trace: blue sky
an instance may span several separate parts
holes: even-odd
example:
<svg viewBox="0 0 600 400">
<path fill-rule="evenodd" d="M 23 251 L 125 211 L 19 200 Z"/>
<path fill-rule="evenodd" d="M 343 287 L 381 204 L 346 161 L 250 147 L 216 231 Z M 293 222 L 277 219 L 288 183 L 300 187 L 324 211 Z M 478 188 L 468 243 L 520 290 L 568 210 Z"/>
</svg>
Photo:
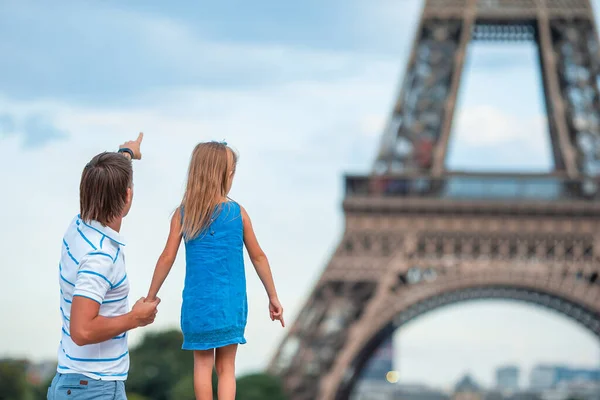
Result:
<svg viewBox="0 0 600 400">
<path fill-rule="evenodd" d="M 128 268 L 132 283 L 132 297 L 145 295 L 155 262 L 167 236 L 169 214 L 181 198 L 189 154 L 197 141 L 226 139 L 242 155 L 232 194 L 249 211 L 262 244 L 270 258 L 289 320 L 293 319 L 336 244 L 344 227 L 340 208 L 343 172 L 368 172 L 405 67 L 421 3 L 415 0 L 336 0 L 281 3 L 161 1 L 45 2 L 6 0 L 0 4 L 0 100 L 0 178 L 7 191 L 1 201 L 0 250 L 12 284 L 0 293 L 0 304 L 12 304 L 25 293 L 18 307 L 0 307 L 0 319 L 20 321 L 0 329 L 0 355 L 23 355 L 37 359 L 54 358 L 60 327 L 55 269 L 63 230 L 78 209 L 78 183 L 82 166 L 95 154 L 145 132 L 144 160 L 135 166 L 135 205 L 122 230 L 128 240 Z M 536 360 L 552 362 L 571 361 L 584 365 L 597 364 L 600 354 L 598 344 L 585 331 L 563 319 L 531 307 L 489 303 L 436 312 L 409 326 L 399 336 L 402 381 L 424 381 L 447 386 L 469 369 L 484 383 L 491 381 L 491 368 L 501 362 L 518 362 L 529 367 Z M 548 170 L 551 164 L 533 46 L 475 45 L 471 49 L 454 128 L 448 165 L 453 168 Z M 263 368 L 283 332 L 265 319 L 266 300 L 259 282 L 248 263 L 250 311 L 247 345 L 241 349 L 237 364 L 241 373 Z M 160 316 L 151 330 L 178 325 L 183 267 L 181 256 L 163 290 Z M 477 330 L 488 315 L 501 315 L 505 322 L 494 329 Z M 478 346 L 486 357 L 457 359 L 457 351 Z M 528 328 L 517 341 L 507 342 L 503 338 L 524 325 Z M 531 332 L 555 332 L 541 341 Z M 430 336 L 441 330 L 448 332 L 443 339 Z M 144 331 L 131 335 L 134 343 Z M 468 325 L 477 333 L 464 334 Z M 435 351 L 423 351 L 437 343 Z"/>
</svg>

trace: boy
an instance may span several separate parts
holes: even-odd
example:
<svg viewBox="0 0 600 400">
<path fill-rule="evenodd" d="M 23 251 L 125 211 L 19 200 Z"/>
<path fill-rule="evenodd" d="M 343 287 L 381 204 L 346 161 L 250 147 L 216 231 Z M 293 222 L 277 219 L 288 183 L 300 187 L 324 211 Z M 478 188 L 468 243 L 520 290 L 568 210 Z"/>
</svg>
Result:
<svg viewBox="0 0 600 400">
<path fill-rule="evenodd" d="M 122 219 L 129 213 L 133 196 L 133 175 L 131 161 L 141 159 L 140 147 L 143 137 L 141 132 L 138 139 L 121 145 L 117 153 L 102 153 L 94 157 L 83 169 L 80 186 L 80 214 L 72 220 L 63 238 L 59 280 L 61 296 L 60 307 L 62 318 L 62 337 L 59 348 L 57 373 L 48 391 L 48 400 L 78 399 L 119 400 L 126 399 L 124 383 L 127 377 L 129 366 L 129 356 L 127 344 L 127 331 L 150 324 L 154 321 L 159 300 L 145 303 L 143 299 L 138 300 L 130 312 L 128 303 L 129 285 L 125 268 L 124 241 L 119 235 Z"/>
</svg>

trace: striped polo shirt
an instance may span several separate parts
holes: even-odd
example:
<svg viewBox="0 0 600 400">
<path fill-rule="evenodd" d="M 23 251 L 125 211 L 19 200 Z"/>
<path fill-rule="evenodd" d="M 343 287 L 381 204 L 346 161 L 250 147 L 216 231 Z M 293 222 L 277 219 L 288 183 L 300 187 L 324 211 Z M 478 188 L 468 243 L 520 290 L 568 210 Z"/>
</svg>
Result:
<svg viewBox="0 0 600 400">
<path fill-rule="evenodd" d="M 105 342 L 82 346 L 78 346 L 72 341 L 70 333 L 70 322 L 71 306 L 74 296 L 86 297 L 100 304 L 99 315 L 106 317 L 114 317 L 122 315 L 129 311 L 128 297 L 129 287 L 125 266 L 125 260 L 123 252 L 124 242 L 117 232 L 95 221 L 84 221 L 78 216 L 72 220 L 63 238 L 59 268 L 60 300 L 60 310 L 62 318 L 62 336 L 58 352 L 58 373 L 80 373 L 92 379 L 105 380 L 126 380 L 129 367 L 129 358 L 127 342 L 127 333 L 123 333 Z"/>
</svg>

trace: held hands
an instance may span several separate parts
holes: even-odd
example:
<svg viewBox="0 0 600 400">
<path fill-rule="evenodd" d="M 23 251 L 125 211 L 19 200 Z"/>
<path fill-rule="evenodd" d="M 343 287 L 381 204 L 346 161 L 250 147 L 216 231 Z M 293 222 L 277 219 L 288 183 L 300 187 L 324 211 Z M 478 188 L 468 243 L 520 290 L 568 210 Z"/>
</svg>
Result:
<svg viewBox="0 0 600 400">
<path fill-rule="evenodd" d="M 283 308 L 277 298 L 275 298 L 270 300 L 269 305 L 269 309 L 270 317 L 272 321 L 279 320 L 283 328 L 284 326 L 285 328 L 285 324 L 283 316 Z"/>
<path fill-rule="evenodd" d="M 158 311 L 157 308 L 161 300 L 157 297 L 152 301 L 146 301 L 146 299 L 142 297 L 137 301 L 133 307 L 131 312 L 133 316 L 138 327 L 142 327 L 153 323 L 155 318 Z"/>
<path fill-rule="evenodd" d="M 133 158 L 131 158 L 135 160 L 139 160 L 142 158 L 141 149 L 141 145 L 143 138 L 143 133 L 140 133 L 137 139 L 133 141 L 130 141 L 126 142 L 119 146 L 119 150 L 125 148 L 130 149 L 133 153 Z"/>
</svg>

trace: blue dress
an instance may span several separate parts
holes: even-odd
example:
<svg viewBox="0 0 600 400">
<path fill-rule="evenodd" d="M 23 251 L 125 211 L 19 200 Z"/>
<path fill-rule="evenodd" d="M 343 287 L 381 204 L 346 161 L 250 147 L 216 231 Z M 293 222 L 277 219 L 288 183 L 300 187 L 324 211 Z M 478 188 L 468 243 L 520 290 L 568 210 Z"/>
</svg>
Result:
<svg viewBox="0 0 600 400">
<path fill-rule="evenodd" d="M 193 240 L 185 241 L 186 253 L 186 272 L 181 315 L 181 324 L 184 340 L 182 348 L 186 350 L 206 350 L 234 344 L 246 344 L 244 335 L 248 312 L 243 251 L 243 228 L 240 204 L 230 201 L 217 206 L 210 225 Z"/>
</svg>

